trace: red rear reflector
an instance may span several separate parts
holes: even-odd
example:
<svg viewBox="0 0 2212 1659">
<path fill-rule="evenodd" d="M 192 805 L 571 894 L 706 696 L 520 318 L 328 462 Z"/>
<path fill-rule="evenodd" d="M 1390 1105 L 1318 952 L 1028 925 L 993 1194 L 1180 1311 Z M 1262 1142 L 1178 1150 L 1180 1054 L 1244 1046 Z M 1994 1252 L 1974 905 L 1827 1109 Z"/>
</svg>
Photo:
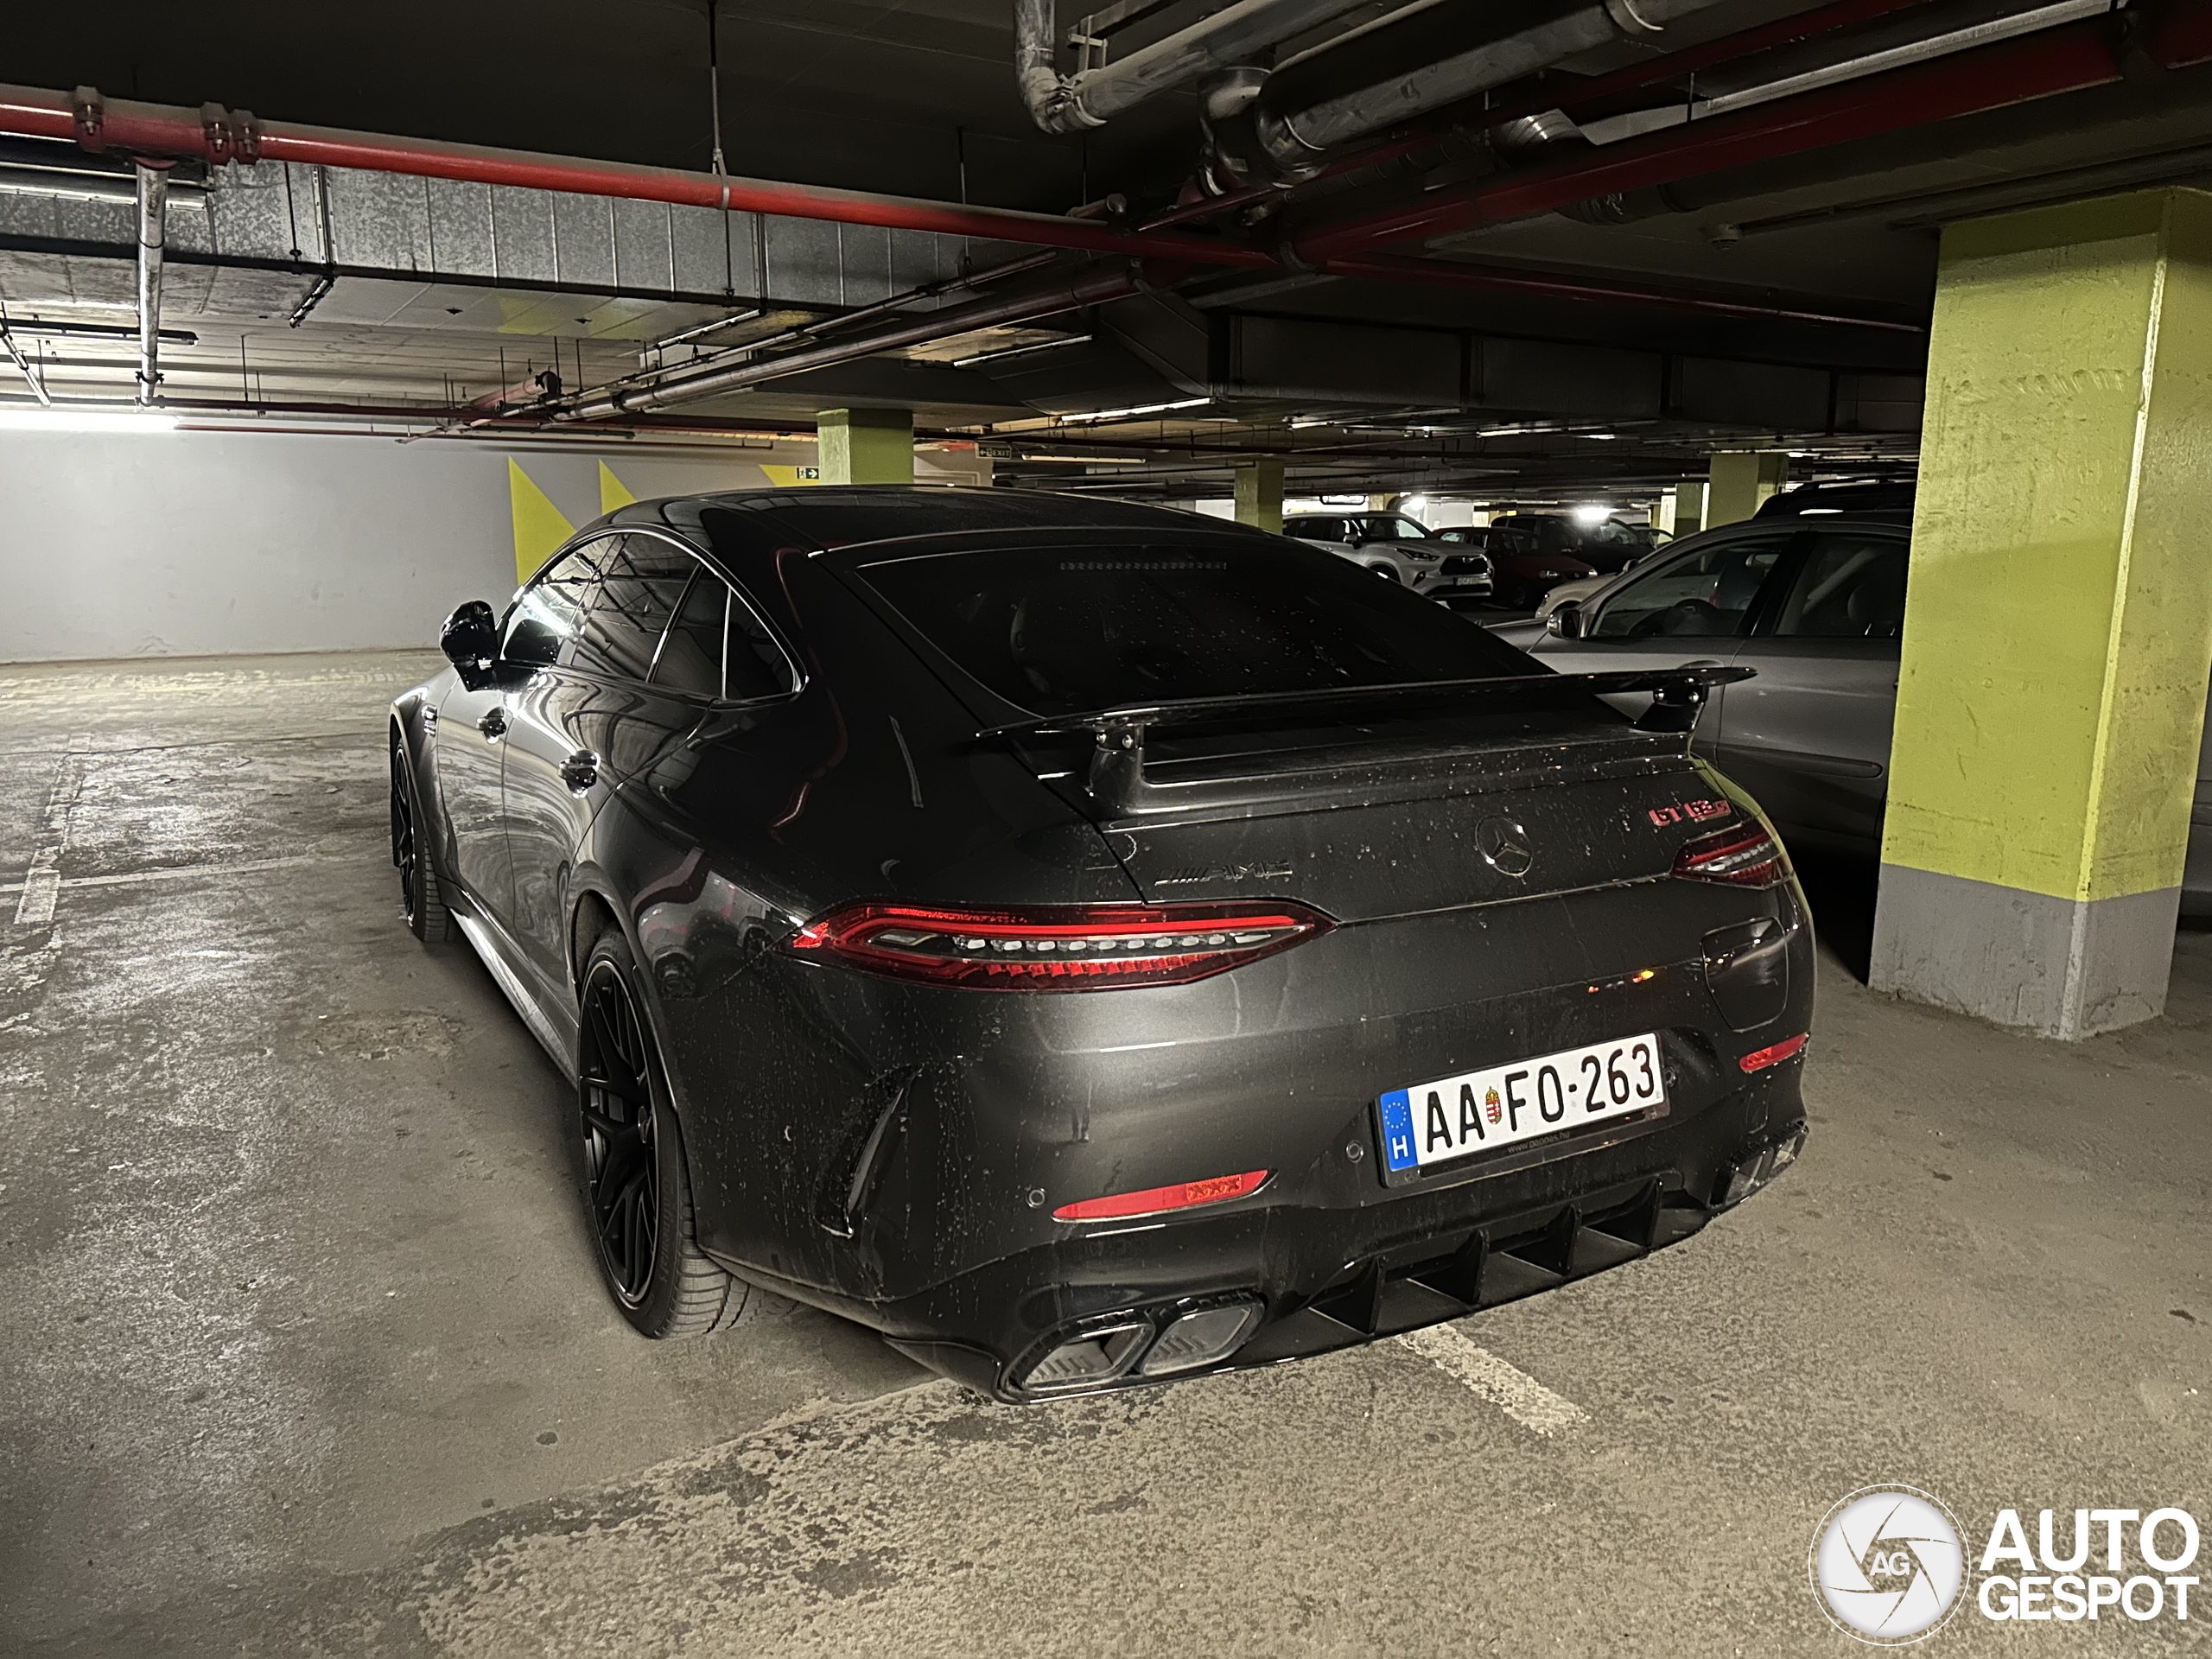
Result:
<svg viewBox="0 0 2212 1659">
<path fill-rule="evenodd" d="M 1706 835 L 1685 843 L 1677 855 L 1671 874 L 1678 877 L 1757 888 L 1770 888 L 1783 880 L 1789 870 L 1781 846 L 1764 826 L 1753 822 Z"/>
<path fill-rule="evenodd" d="M 1808 1033 L 1801 1033 L 1780 1042 L 1745 1055 L 1738 1062 L 1740 1069 L 1747 1074 L 1766 1069 L 1795 1057 L 1805 1048 L 1808 1040 Z"/>
<path fill-rule="evenodd" d="M 1268 1178 L 1269 1171 L 1257 1170 L 1239 1174 L 1178 1184 L 1069 1204 L 1053 1211 L 1054 1219 L 1071 1222 L 1144 1216 L 1243 1198 L 1257 1190 Z"/>
<path fill-rule="evenodd" d="M 871 973 L 942 985 L 1009 990 L 1084 990 L 1195 981 L 1259 959 L 1331 929 L 1330 919 L 1307 907 L 1287 902 L 1044 907 L 1021 911 L 952 910 L 862 901 L 839 907 L 801 928 L 786 944 L 791 952 L 824 956 Z"/>
</svg>

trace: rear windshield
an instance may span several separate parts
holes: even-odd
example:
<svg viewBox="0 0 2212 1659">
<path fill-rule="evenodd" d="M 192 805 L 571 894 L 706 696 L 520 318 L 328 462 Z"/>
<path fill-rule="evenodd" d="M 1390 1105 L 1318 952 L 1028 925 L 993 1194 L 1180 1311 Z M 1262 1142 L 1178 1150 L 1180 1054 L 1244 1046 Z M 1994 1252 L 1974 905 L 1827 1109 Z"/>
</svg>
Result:
<svg viewBox="0 0 2212 1659">
<path fill-rule="evenodd" d="M 1172 700 L 1300 692 L 1421 681 L 1510 677 L 1546 672 L 1543 665 L 1468 620 L 1347 561 L 1290 543 L 1201 546 L 1001 550 L 938 555 L 867 564 L 861 573 L 920 633 L 994 693 L 1041 716 Z"/>
</svg>

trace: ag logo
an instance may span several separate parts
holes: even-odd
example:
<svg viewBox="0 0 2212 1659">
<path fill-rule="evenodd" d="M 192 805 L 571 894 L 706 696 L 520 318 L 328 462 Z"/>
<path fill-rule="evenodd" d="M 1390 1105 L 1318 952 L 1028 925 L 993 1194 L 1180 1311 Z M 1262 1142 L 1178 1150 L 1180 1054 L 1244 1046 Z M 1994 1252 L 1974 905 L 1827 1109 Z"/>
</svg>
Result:
<svg viewBox="0 0 2212 1659">
<path fill-rule="evenodd" d="M 1879 1646 L 1901 1646 L 1917 1642 L 1940 1628 L 1956 1607 L 1964 1580 L 1964 1554 L 1957 1522 L 1938 1499 L 1910 1487 L 1879 1485 L 1854 1492 L 1831 1509 L 1815 1532 L 1808 1564 L 1812 1585 L 1831 1621 L 1856 1639 Z"/>
<path fill-rule="evenodd" d="M 1534 851 L 1527 833 L 1520 823 L 1502 817 L 1489 817 L 1477 823 L 1474 832 L 1475 846 L 1483 859 L 1501 874 L 1515 879 L 1526 874 L 1534 864 Z"/>
</svg>

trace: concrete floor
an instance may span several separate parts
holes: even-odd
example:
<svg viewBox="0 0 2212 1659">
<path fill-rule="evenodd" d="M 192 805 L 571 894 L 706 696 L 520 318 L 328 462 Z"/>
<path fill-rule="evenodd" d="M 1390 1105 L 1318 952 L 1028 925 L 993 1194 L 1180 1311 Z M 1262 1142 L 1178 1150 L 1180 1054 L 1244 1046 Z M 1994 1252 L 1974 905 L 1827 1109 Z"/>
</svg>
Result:
<svg viewBox="0 0 2212 1659">
<path fill-rule="evenodd" d="M 0 1651 L 33 1655 L 1105 1653 L 1845 1653 L 1805 1584 L 1810 1530 L 1833 1502 L 1864 1484 L 1904 1481 L 1943 1497 L 1977 1542 L 1998 1507 L 2212 1507 L 2212 934 L 2182 935 L 2168 1020 L 2060 1048 L 1869 995 L 1847 971 L 1865 899 L 1834 872 L 1815 897 L 1834 931 L 1808 1087 L 1815 1135 L 1802 1164 L 1768 1194 L 1677 1250 L 1459 1325 L 1439 1358 L 1400 1341 L 1271 1371 L 1085 1403 L 1007 1409 L 931 1381 L 852 1326 L 802 1310 L 719 1340 L 660 1346 L 634 1338 L 596 1288 L 569 1179 L 561 1083 L 464 946 L 424 952 L 398 924 L 385 848 L 382 704 L 432 661 L 391 655 L 0 671 L 0 1222 L 10 1281 L 0 1328 Z M 1999 1628 L 1963 1611 L 1942 1650 L 2204 1651 L 2197 1623 Z M 17 912 L 37 849 L 60 847 L 52 924 Z"/>
</svg>

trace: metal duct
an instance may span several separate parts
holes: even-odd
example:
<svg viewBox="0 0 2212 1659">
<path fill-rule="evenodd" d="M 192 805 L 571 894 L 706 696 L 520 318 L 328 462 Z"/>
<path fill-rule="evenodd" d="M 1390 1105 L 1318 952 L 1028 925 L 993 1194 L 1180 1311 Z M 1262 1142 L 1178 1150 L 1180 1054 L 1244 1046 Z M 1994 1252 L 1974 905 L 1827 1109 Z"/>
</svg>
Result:
<svg viewBox="0 0 2212 1659">
<path fill-rule="evenodd" d="M 1221 69 L 1248 66 L 1267 48 L 1356 10 L 1368 0 L 1240 0 L 1190 27 L 1102 67 L 1065 77 L 1057 71 L 1055 0 L 1015 0 L 1015 61 L 1018 86 L 1037 126 L 1048 132 L 1077 132 L 1103 125 L 1109 118 L 1173 87 L 1186 85 Z"/>
<path fill-rule="evenodd" d="M 1258 267 L 1273 263 L 1267 252 L 1208 238 L 1128 235 L 1106 225 L 1061 216 L 744 177 L 697 173 L 271 121 L 210 105 L 199 109 L 105 98 L 89 86 L 68 93 L 0 85 L 0 134 L 75 141 L 89 149 L 140 156 L 200 160 L 214 164 L 288 162 L 537 190 L 786 216 L 1124 256 Z"/>
<path fill-rule="evenodd" d="M 160 378 L 157 363 L 169 162 L 141 160 L 137 164 L 137 296 L 140 351 L 137 400 L 141 404 L 152 404 Z"/>
<path fill-rule="evenodd" d="M 1349 49 L 1358 60 L 1334 65 L 1335 54 L 1322 50 L 1301 63 L 1295 85 L 1287 77 L 1262 92 L 1255 110 L 1256 138 L 1270 165 L 1288 176 L 1311 171 L 1328 152 L 1362 137 L 1516 80 L 1590 48 L 1623 39 L 1662 41 L 1667 23 L 1718 3 L 1714 0 L 1603 0 L 1599 3 L 1518 9 L 1529 19 L 1510 32 L 1433 60 L 1418 60 L 1344 92 L 1315 99 L 1311 87 L 1344 69 L 1375 71 L 1385 53 L 1433 51 L 1439 30 L 1465 31 L 1464 13 L 1409 6 L 1403 27 L 1377 29 Z"/>
</svg>

